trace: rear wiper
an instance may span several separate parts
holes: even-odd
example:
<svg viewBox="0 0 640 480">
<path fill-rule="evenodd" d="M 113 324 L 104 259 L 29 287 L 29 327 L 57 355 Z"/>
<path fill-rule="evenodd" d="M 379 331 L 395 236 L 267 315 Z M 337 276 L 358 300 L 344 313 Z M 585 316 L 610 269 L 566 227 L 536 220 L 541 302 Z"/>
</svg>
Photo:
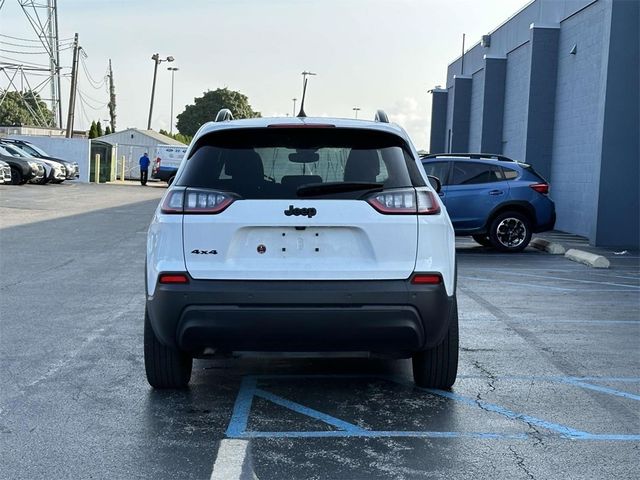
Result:
<svg viewBox="0 0 640 480">
<path fill-rule="evenodd" d="M 296 192 L 299 197 L 309 197 L 326 194 L 361 191 L 360 190 L 368 191 L 383 190 L 383 183 L 363 182 L 328 182 L 326 183 L 319 183 L 307 184 L 298 188 Z"/>
</svg>

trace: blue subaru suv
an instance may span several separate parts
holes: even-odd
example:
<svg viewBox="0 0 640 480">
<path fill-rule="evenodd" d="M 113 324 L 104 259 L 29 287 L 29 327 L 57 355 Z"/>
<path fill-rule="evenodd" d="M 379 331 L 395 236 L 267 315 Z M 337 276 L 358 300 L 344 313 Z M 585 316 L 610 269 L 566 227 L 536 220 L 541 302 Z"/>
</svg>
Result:
<svg viewBox="0 0 640 480">
<path fill-rule="evenodd" d="M 472 236 L 476 242 L 484 246 L 492 246 L 500 251 L 511 252 L 520 252 L 529 244 L 532 234 L 553 229 L 556 217 L 554 202 L 548 197 L 549 185 L 529 164 L 517 162 L 501 155 L 479 154 L 435 154 L 421 157 L 426 174 L 439 178 L 442 186 L 439 194 L 443 199 L 457 236 Z"/>
</svg>

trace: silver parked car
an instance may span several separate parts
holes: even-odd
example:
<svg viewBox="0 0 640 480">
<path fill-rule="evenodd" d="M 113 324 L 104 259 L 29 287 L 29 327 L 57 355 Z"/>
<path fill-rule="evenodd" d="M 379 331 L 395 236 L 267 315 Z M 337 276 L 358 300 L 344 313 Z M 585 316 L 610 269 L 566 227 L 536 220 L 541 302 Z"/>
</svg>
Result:
<svg viewBox="0 0 640 480">
<path fill-rule="evenodd" d="M 0 160 L 0 184 L 11 184 L 12 177 L 11 176 L 11 168 L 9 164 L 5 162 Z"/>
</svg>

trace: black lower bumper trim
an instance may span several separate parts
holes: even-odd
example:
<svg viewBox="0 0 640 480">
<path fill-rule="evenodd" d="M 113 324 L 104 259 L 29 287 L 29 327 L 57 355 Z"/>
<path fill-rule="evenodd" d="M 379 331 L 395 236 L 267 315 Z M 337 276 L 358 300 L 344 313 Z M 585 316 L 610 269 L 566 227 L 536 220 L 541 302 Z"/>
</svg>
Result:
<svg viewBox="0 0 640 480">
<path fill-rule="evenodd" d="M 413 285 L 403 280 L 381 281 L 211 281 L 193 280 L 187 285 L 158 285 L 154 296 L 147 299 L 147 308 L 154 331 L 161 342 L 172 347 L 197 353 L 208 347 L 227 352 L 233 351 L 342 352 L 352 351 L 391 354 L 415 352 L 439 344 L 447 331 L 452 298 L 447 296 L 443 285 Z"/>
</svg>

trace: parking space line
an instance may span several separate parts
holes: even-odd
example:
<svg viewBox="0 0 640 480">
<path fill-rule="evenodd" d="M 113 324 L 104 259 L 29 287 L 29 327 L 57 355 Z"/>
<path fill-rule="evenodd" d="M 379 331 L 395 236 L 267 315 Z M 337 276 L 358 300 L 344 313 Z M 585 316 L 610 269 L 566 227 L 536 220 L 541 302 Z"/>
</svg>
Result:
<svg viewBox="0 0 640 480">
<path fill-rule="evenodd" d="M 255 389 L 255 395 L 257 396 L 301 414 L 316 419 L 346 432 L 359 434 L 365 432 L 365 430 L 356 425 L 347 422 L 311 408 L 299 404 L 261 389 Z"/>
<path fill-rule="evenodd" d="M 565 382 L 579 387 L 596 391 L 603 393 L 630 399 L 640 401 L 640 395 L 634 394 L 627 392 L 614 389 L 580 381 L 579 379 L 566 379 Z"/>
<path fill-rule="evenodd" d="M 245 431 L 247 427 L 247 424 L 257 383 L 257 379 L 253 376 L 245 376 L 242 380 L 239 391 L 237 396 L 232 415 L 226 434 L 228 437 L 235 438 L 239 437 L 240 433 Z"/>
<path fill-rule="evenodd" d="M 606 325 L 636 325 L 640 326 L 640 320 L 588 320 L 584 319 L 568 320 L 531 319 L 519 319 L 513 319 L 510 321 L 517 323 L 523 323 L 528 325 L 545 324 L 583 324 Z M 462 317 L 461 322 L 466 324 L 471 323 L 498 322 L 501 320 L 493 318 L 480 319 L 466 320 Z"/>
<path fill-rule="evenodd" d="M 493 283 L 501 283 L 509 285 L 543 289 L 568 292 L 572 292 L 578 290 L 575 288 L 555 287 L 546 285 L 534 284 L 519 282 L 515 282 L 497 279 L 488 279 L 479 277 L 475 277 L 462 275 L 458 275 L 458 277 L 467 280 L 471 280 L 488 282 Z"/>
<path fill-rule="evenodd" d="M 253 476 L 243 475 L 243 470 L 247 453 L 249 442 L 248 440 L 234 439 L 224 439 L 221 440 L 210 478 L 210 480 L 240 480 L 244 478 L 256 478 Z"/>
<path fill-rule="evenodd" d="M 419 387 L 403 379 L 386 375 L 295 375 L 269 375 L 244 377 L 240 388 L 227 433 L 227 437 L 240 439 L 261 438 L 335 438 L 360 437 L 376 438 L 391 437 L 440 438 L 521 439 L 531 438 L 532 433 L 470 432 L 404 431 L 382 431 L 368 430 L 271 393 L 257 386 L 258 380 L 288 380 L 316 378 L 333 379 L 350 379 L 354 378 L 386 380 L 458 402 L 525 423 L 530 427 L 539 427 L 559 435 L 560 438 L 576 440 L 605 441 L 640 441 L 640 434 L 597 434 L 591 433 L 522 413 L 517 412 L 496 404 L 464 396 L 453 392 Z M 253 396 L 259 397 L 309 417 L 323 422 L 340 429 L 331 431 L 248 431 L 247 427 Z M 602 393 L 638 400 L 640 396 L 618 390 L 589 383 L 593 381 L 630 382 L 640 382 L 639 377 L 572 377 L 498 376 L 497 380 L 533 380 L 562 383 L 576 387 L 596 390 Z M 458 378 L 486 378 L 478 375 L 459 375 Z"/>
<path fill-rule="evenodd" d="M 488 402 L 467 397 L 451 392 L 440 390 L 424 388 L 423 390 L 433 394 L 452 399 L 465 404 L 478 407 L 486 411 L 497 413 L 510 419 L 522 421 L 528 424 L 533 425 L 553 431 L 565 437 L 572 438 L 578 438 L 587 435 L 589 433 L 566 426 L 521 413 L 518 413 L 501 406 Z"/>
<path fill-rule="evenodd" d="M 605 285 L 627 288 L 635 289 L 636 290 L 640 289 L 640 285 L 632 285 L 619 283 L 607 282 L 602 282 L 598 281 L 569 278 L 558 277 L 554 276 L 533 274 L 521 272 L 520 271 L 516 272 L 507 270 L 496 270 L 496 272 L 513 275 L 519 276 L 523 276 L 535 278 L 552 279 L 573 282 L 590 284 Z"/>
<path fill-rule="evenodd" d="M 383 431 L 364 430 L 358 433 L 343 431 L 275 431 L 271 432 L 265 431 L 248 431 L 243 433 L 241 438 L 342 438 L 355 437 L 378 438 L 390 438 L 394 437 L 401 438 L 466 438 L 489 439 L 524 440 L 531 436 L 526 433 L 453 432 L 425 431 Z"/>
</svg>

